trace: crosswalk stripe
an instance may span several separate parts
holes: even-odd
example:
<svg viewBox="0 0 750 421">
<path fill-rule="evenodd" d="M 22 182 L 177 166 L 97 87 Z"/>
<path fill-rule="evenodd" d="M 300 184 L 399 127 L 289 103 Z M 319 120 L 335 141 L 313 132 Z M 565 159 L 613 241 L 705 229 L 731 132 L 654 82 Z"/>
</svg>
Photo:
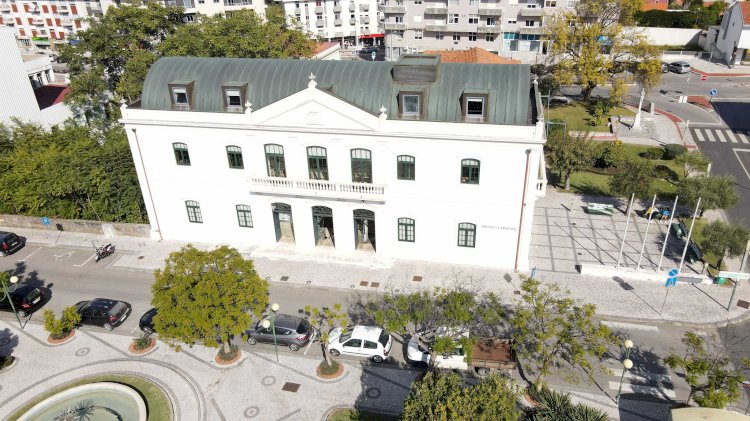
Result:
<svg viewBox="0 0 750 421">
<path fill-rule="evenodd" d="M 738 138 L 739 138 L 742 143 L 750 143 L 746 134 L 741 131 L 739 131 L 736 133 Z"/>
<path fill-rule="evenodd" d="M 724 134 L 722 130 L 716 130 L 716 135 L 720 142 L 726 142 L 726 137 L 725 139 Z"/>
<path fill-rule="evenodd" d="M 729 140 L 733 143 L 737 143 L 737 139 L 735 138 L 734 134 L 731 130 L 727 130 L 724 132 Z"/>
<path fill-rule="evenodd" d="M 657 332 L 659 331 L 658 327 L 649 325 L 645 325 L 625 323 L 608 321 L 602 321 L 601 323 L 611 328 L 615 328 L 637 330 L 641 330 Z"/>
<path fill-rule="evenodd" d="M 655 387 L 635 385 L 624 383 L 622 385 L 622 392 L 628 393 L 644 394 L 659 397 L 665 396 L 673 399 L 676 398 L 675 391 L 668 389 L 662 389 Z M 609 389 L 615 390 L 619 390 L 620 383 L 611 381 L 609 383 Z"/>
<path fill-rule="evenodd" d="M 624 378 L 630 380 L 634 380 L 642 382 L 648 381 L 655 382 L 672 382 L 670 375 L 666 374 L 659 374 L 647 372 L 634 372 L 629 369 L 626 373 Z M 613 375 L 619 378 L 622 374 L 623 368 L 609 368 Z"/>
<path fill-rule="evenodd" d="M 705 132 L 706 136 L 710 142 L 714 142 L 716 141 L 712 133 L 709 129 L 705 129 Z"/>
<path fill-rule="evenodd" d="M 705 140 L 700 129 L 694 129 L 694 133 L 696 136 L 698 141 L 702 142 Z"/>
</svg>

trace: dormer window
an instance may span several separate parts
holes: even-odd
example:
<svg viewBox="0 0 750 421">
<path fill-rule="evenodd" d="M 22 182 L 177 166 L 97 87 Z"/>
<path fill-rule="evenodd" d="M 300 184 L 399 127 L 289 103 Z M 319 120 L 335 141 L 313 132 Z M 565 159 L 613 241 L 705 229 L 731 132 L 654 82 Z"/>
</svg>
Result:
<svg viewBox="0 0 750 421">
<path fill-rule="evenodd" d="M 178 110 L 190 110 L 192 106 L 193 81 L 183 81 L 179 82 L 173 82 L 169 84 L 170 95 L 172 103 L 173 109 Z"/>
<path fill-rule="evenodd" d="M 228 109 L 236 109 L 234 108 L 242 109 L 241 92 L 237 89 L 226 89 L 225 92 L 226 101 Z"/>
<path fill-rule="evenodd" d="M 176 107 L 184 107 L 189 110 L 189 102 L 186 88 L 173 88 L 172 90 L 173 100 Z"/>
<path fill-rule="evenodd" d="M 473 120 L 482 121 L 486 118 L 487 96 L 483 95 L 467 95 L 465 97 L 463 111 L 465 116 L 467 120 Z"/>
<path fill-rule="evenodd" d="M 405 93 L 402 93 L 399 95 L 400 99 L 399 104 L 402 117 L 411 118 L 419 118 L 421 114 L 422 108 L 422 94 L 417 92 L 409 92 Z"/>
</svg>

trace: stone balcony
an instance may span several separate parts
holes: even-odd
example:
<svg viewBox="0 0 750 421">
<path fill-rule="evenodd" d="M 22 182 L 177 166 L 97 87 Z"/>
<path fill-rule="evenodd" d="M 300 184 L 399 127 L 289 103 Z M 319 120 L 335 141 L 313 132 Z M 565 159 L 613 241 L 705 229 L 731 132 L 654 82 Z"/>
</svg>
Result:
<svg viewBox="0 0 750 421">
<path fill-rule="evenodd" d="M 439 32 L 445 32 L 448 30 L 448 26 L 445 24 L 427 24 L 425 25 L 425 29 L 426 31 Z"/>
<path fill-rule="evenodd" d="M 481 6 L 478 10 L 478 14 L 481 16 L 499 17 L 503 15 L 502 14 L 503 10 L 499 8 L 481 8 Z"/>
<path fill-rule="evenodd" d="M 540 17 L 544 15 L 544 10 L 540 8 L 523 8 L 519 10 L 519 16 L 524 17 Z"/>
<path fill-rule="evenodd" d="M 293 195 L 308 197 L 316 197 L 332 199 L 369 200 L 385 201 L 385 186 L 376 184 L 364 183 L 345 183 L 322 180 L 294 180 L 285 178 L 273 177 L 249 177 L 248 180 L 254 193 Z"/>
<path fill-rule="evenodd" d="M 483 25 L 479 25 L 477 29 L 478 34 L 479 33 L 498 34 L 502 32 L 501 30 L 501 26 L 500 25 L 492 26 Z"/>
<path fill-rule="evenodd" d="M 402 23 L 385 23 L 384 26 L 385 30 L 406 30 L 406 24 Z"/>
<path fill-rule="evenodd" d="M 448 12 L 447 7 L 426 7 L 425 10 L 424 14 L 427 15 L 447 15 Z"/>
<path fill-rule="evenodd" d="M 406 7 L 404 6 L 383 6 L 381 10 L 385 13 L 404 14 L 406 13 Z"/>
</svg>

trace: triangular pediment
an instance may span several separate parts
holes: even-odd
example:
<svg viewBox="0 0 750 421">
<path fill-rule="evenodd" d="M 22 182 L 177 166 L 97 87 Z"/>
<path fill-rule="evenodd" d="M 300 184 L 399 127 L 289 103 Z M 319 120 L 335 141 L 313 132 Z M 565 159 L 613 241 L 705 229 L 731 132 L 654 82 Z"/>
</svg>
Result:
<svg viewBox="0 0 750 421">
<path fill-rule="evenodd" d="M 345 130 L 372 130 L 378 127 L 379 121 L 378 117 L 324 91 L 314 88 L 308 88 L 293 95 L 282 99 L 259 110 L 252 112 L 252 121 L 254 125 L 263 126 L 288 127 Z"/>
</svg>

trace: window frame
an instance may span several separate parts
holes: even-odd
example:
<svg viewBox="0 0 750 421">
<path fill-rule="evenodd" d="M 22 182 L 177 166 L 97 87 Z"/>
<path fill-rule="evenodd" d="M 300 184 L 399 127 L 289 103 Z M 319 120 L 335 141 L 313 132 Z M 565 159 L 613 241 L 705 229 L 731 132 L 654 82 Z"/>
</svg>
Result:
<svg viewBox="0 0 750 421">
<path fill-rule="evenodd" d="M 488 94 L 482 94 L 466 93 L 463 97 L 462 111 L 465 119 L 471 121 L 485 121 L 488 115 Z M 481 100 L 482 108 L 482 114 L 469 114 L 469 103 L 477 100 Z"/>
<path fill-rule="evenodd" d="M 372 165 L 372 153 L 370 150 L 361 148 L 354 148 L 350 150 L 350 155 L 352 178 L 352 182 L 365 183 L 371 184 L 373 182 Z M 362 181 L 363 169 L 369 170 L 369 180 Z M 367 158 L 354 157 L 355 152 L 367 152 Z M 367 168 L 363 168 L 362 165 L 367 163 Z M 357 171 L 355 171 L 355 163 L 357 163 Z"/>
<path fill-rule="evenodd" d="M 415 181 L 415 157 L 411 155 L 397 155 L 397 180 L 406 180 Z M 401 171 L 404 169 L 410 169 L 407 171 Z"/>
<path fill-rule="evenodd" d="M 401 217 L 397 219 L 397 237 L 398 241 L 405 242 L 415 242 L 415 220 L 411 218 L 405 217 Z"/>
<path fill-rule="evenodd" d="M 193 88 L 194 82 L 186 83 L 181 83 L 169 83 L 168 86 L 170 97 L 171 105 L 173 110 L 188 111 L 192 110 L 193 100 Z M 178 104 L 176 94 L 181 93 L 185 95 L 186 103 L 179 103 Z"/>
<path fill-rule="evenodd" d="M 266 163 L 267 173 L 269 177 L 286 178 L 286 169 L 285 162 L 284 149 L 282 145 L 278 144 L 264 144 L 265 159 Z M 275 160 L 274 170 L 281 175 L 272 174 L 272 169 L 271 160 L 269 160 L 272 156 Z M 274 148 L 272 147 L 276 147 L 280 148 L 280 153 L 275 151 L 269 152 L 269 148 Z"/>
<path fill-rule="evenodd" d="M 227 154 L 228 164 L 230 169 L 244 169 L 244 162 L 241 147 L 234 145 L 227 145 L 225 148 Z"/>
<path fill-rule="evenodd" d="M 182 142 L 173 142 L 172 145 L 175 158 L 177 165 L 186 166 L 191 166 L 191 163 L 189 155 L 189 150 L 188 145 Z"/>
<path fill-rule="evenodd" d="M 481 161 L 477 159 L 473 158 L 465 158 L 461 160 L 461 184 L 471 184 L 478 185 L 480 180 L 480 175 Z M 474 181 L 473 178 L 472 169 L 476 168 L 476 178 Z M 468 169 L 466 178 L 464 175 L 464 168 Z"/>
<path fill-rule="evenodd" d="M 188 215 L 188 219 L 190 223 L 203 223 L 202 212 L 201 213 L 200 203 L 196 201 L 192 200 L 186 200 L 185 202 L 186 210 Z"/>
<path fill-rule="evenodd" d="M 467 222 L 462 222 L 458 224 L 458 235 L 457 246 L 459 247 L 476 248 L 476 224 L 471 223 Z"/>
<path fill-rule="evenodd" d="M 249 205 L 239 204 L 235 206 L 237 215 L 239 227 L 249 228 L 253 228 L 253 223 L 251 207 Z"/>
<path fill-rule="evenodd" d="M 314 180 L 329 180 L 329 172 L 327 162 L 327 148 L 320 146 L 308 146 L 306 149 L 307 154 L 308 174 L 309 179 Z M 323 155 L 311 155 L 311 152 L 316 150 L 322 150 Z M 313 177 L 313 173 L 319 174 L 323 177 Z M 314 161 L 316 167 L 314 172 L 313 162 Z M 321 160 L 324 164 L 324 168 L 321 167 Z"/>
<path fill-rule="evenodd" d="M 422 114 L 423 93 L 414 91 L 403 91 L 399 93 L 399 112 L 402 118 L 421 118 Z M 405 112 L 405 99 L 408 97 L 417 97 L 417 112 Z"/>
<path fill-rule="evenodd" d="M 226 86 L 222 88 L 224 100 L 225 110 L 231 112 L 244 112 L 244 107 L 245 93 L 243 87 L 230 86 Z M 230 103 L 230 96 L 235 96 L 239 98 L 239 105 L 234 105 Z M 230 93 L 237 94 L 235 95 L 230 95 Z"/>
</svg>

